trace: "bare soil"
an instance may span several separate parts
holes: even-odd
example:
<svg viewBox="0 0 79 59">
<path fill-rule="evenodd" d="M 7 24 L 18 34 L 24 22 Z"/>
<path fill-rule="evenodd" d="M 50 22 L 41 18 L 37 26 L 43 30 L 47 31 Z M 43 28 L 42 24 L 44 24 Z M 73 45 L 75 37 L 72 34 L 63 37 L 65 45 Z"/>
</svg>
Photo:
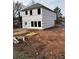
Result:
<svg viewBox="0 0 79 59">
<path fill-rule="evenodd" d="M 21 43 L 15 45 L 14 43 L 13 48 L 14 46 L 13 50 L 14 48 L 13 55 L 13 59 L 65 59 L 65 39 L 64 35 L 65 37 L 64 33 L 65 35 L 64 28 L 60 27 L 54 27 L 56 28 L 52 28 L 44 30 L 39 30 L 35 31 L 34 29 L 33 33 L 34 31 L 39 34 L 36 35 L 31 37 L 30 36 L 28 40 L 27 38 L 25 42 L 21 42 Z M 19 29 L 21 30 L 17 29 L 20 31 L 22 31 L 22 29 Z M 23 30 L 27 30 L 25 29 L 23 29 Z M 16 31 L 15 29 L 14 33 Z"/>
</svg>

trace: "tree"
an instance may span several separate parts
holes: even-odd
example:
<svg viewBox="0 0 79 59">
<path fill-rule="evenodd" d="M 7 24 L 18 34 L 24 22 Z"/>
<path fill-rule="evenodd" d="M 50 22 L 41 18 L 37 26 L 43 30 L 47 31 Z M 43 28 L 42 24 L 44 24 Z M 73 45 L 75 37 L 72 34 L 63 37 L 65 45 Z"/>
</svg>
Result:
<svg viewBox="0 0 79 59">
<path fill-rule="evenodd" d="M 21 9 L 25 7 L 23 4 L 17 1 L 18 2 L 13 2 L 13 26 L 14 28 L 18 28 L 22 27 L 22 16 L 21 18 L 20 13 Z"/>
<path fill-rule="evenodd" d="M 62 17 L 61 10 L 58 6 L 54 9 L 54 11 L 56 14 L 56 19 L 58 20 Z"/>
<path fill-rule="evenodd" d="M 18 17 L 16 16 L 20 17 L 20 10 L 21 10 L 23 5 L 21 4 L 23 3 L 21 3 L 17 1 L 18 2 L 13 2 L 13 17 Z"/>
</svg>

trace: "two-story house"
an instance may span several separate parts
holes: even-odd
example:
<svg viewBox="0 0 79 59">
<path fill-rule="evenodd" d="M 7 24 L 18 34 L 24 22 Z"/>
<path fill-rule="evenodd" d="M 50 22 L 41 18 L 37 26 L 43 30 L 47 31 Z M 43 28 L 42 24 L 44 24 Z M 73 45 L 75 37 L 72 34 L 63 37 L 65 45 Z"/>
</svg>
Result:
<svg viewBox="0 0 79 59">
<path fill-rule="evenodd" d="M 56 17 L 56 13 L 54 12 L 52 12 L 54 11 L 50 9 L 42 5 L 42 4 L 37 3 L 35 4 L 34 4 L 30 6 L 29 6 L 21 11 L 21 13 L 20 13 L 22 17 L 22 26 L 23 28 L 32 29 L 43 29 L 53 27 L 55 24 Z"/>
</svg>

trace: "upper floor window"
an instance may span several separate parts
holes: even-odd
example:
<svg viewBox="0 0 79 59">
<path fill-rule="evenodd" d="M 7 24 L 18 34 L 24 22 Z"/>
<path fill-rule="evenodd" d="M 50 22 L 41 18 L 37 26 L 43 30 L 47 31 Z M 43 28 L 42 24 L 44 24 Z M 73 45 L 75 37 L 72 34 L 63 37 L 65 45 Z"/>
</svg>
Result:
<svg viewBox="0 0 79 59">
<path fill-rule="evenodd" d="M 28 11 L 25 11 L 26 16 L 28 13 Z"/>
<path fill-rule="evenodd" d="M 30 10 L 30 15 L 32 15 L 32 10 Z"/>
<path fill-rule="evenodd" d="M 38 14 L 41 14 L 41 9 L 39 7 L 38 12 Z"/>
</svg>

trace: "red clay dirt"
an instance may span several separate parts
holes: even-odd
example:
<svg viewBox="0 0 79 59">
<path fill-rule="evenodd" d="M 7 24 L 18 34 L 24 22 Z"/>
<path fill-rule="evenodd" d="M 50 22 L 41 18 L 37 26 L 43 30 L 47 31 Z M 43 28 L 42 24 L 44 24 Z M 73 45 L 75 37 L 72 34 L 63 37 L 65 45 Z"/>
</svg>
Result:
<svg viewBox="0 0 79 59">
<path fill-rule="evenodd" d="M 52 28 L 44 30 L 36 31 L 34 31 L 38 33 L 38 34 L 34 36 L 29 38 L 29 40 L 25 40 L 27 41 L 20 44 L 14 45 L 14 59 L 19 59 L 17 58 L 22 59 L 65 59 L 65 55 L 64 57 L 65 51 L 65 37 L 64 33 L 65 35 L 64 28 L 59 27 L 57 28 Z M 21 51 L 23 54 L 21 55 L 20 56 Z M 28 57 L 28 54 L 30 54 L 30 57 Z M 18 57 L 21 56 L 22 56 L 23 55 L 23 57 Z M 24 54 L 25 52 L 27 54 Z"/>
</svg>

